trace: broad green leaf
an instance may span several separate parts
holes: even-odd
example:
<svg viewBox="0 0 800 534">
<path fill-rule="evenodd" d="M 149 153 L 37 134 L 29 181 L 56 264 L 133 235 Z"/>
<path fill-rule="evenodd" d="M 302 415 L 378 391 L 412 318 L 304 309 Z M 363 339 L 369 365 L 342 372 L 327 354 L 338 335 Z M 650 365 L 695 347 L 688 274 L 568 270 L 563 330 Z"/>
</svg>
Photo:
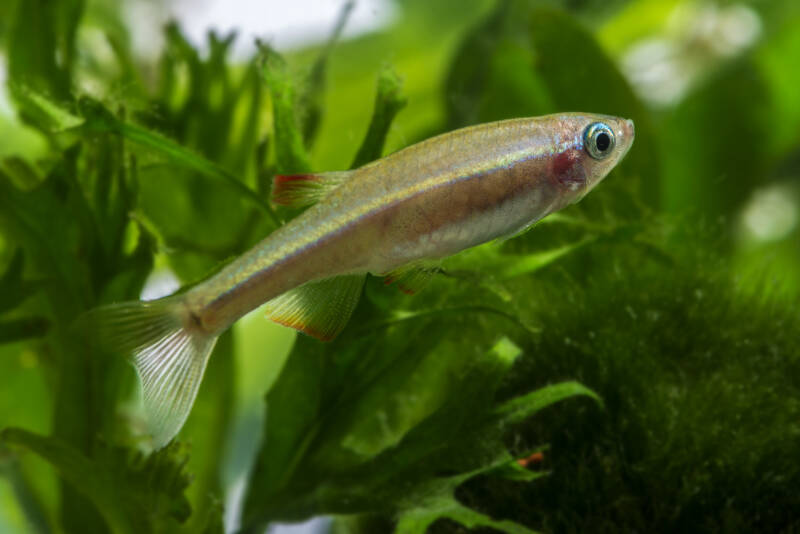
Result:
<svg viewBox="0 0 800 534">
<path fill-rule="evenodd" d="M 754 53 L 754 59 L 765 85 L 771 107 L 769 116 L 782 118 L 769 124 L 768 130 L 770 151 L 776 155 L 783 156 L 786 152 L 794 149 L 800 140 L 798 125 L 800 121 L 800 109 L 796 104 L 794 88 L 800 83 L 800 74 L 789 66 L 800 58 L 800 34 L 796 31 L 800 23 L 800 13 L 795 12 L 787 17 L 781 19 L 774 32 L 766 36 L 761 45 Z"/>
<path fill-rule="evenodd" d="M 482 513 L 478 512 L 459 503 L 454 496 L 444 496 L 440 497 L 431 497 L 427 502 L 427 506 L 416 509 L 411 513 L 400 516 L 394 534 L 416 534 L 424 532 L 434 522 L 440 519 L 449 519 L 468 528 L 487 527 L 509 534 L 535 534 L 535 531 L 508 520 L 495 520 Z"/>
<path fill-rule="evenodd" d="M 593 399 L 602 405 L 602 400 L 591 390 L 576 382 L 566 382 L 545 387 L 520 397 L 515 398 L 495 408 L 495 414 L 508 424 L 514 424 L 530 417 L 542 409 L 554 403 L 576 396 L 584 395 Z"/>
<path fill-rule="evenodd" d="M 418 511 L 425 516 L 427 502 L 437 503 L 432 488 L 437 487 L 447 495 L 466 479 L 512 460 L 501 439 L 512 417 L 501 410 L 492 412 L 494 390 L 522 351 L 506 337 L 484 353 L 471 350 L 477 336 L 453 337 L 453 329 L 443 328 L 442 317 L 435 317 L 397 324 L 384 336 L 351 337 L 320 354 L 318 343 L 301 339 L 269 396 L 266 437 L 246 505 L 245 521 L 252 528 L 269 518 L 291 520 L 310 514 L 367 512 L 388 509 L 413 516 Z M 543 390 L 540 396 L 523 397 L 518 408 L 507 410 L 520 418 L 559 400 L 585 392 L 575 384 Z M 452 509 L 452 517 L 470 524 L 489 524 L 491 520 L 476 513 Z M 311 376 L 321 394 L 310 405 L 299 384 L 307 385 Z M 308 372 L 308 362 L 319 361 L 326 354 L 330 360 L 324 375 Z M 444 514 L 438 506 L 432 505 L 430 521 Z M 409 339 L 415 339 L 415 353 L 406 352 Z M 363 305 L 353 320 L 370 311 Z M 442 471 L 462 474 L 441 478 Z M 283 405 L 273 404 L 281 391 Z M 284 397 L 291 390 L 296 400 Z M 293 451 L 287 462 L 285 450 Z"/>
<path fill-rule="evenodd" d="M 425 532 L 432 523 L 440 519 L 450 519 L 468 528 L 483 527 L 490 527 L 509 534 L 535 534 L 534 531 L 512 521 L 502 520 L 495 520 L 486 515 L 464 505 L 457 500 L 454 494 L 456 487 L 472 477 L 482 472 L 478 471 L 469 474 L 433 482 L 421 493 L 426 496 L 417 506 L 409 507 L 398 515 L 397 522 L 394 534 L 413 534 Z M 497 465 L 493 465 L 488 469 L 497 469 L 505 459 L 504 455 Z"/>
<path fill-rule="evenodd" d="M 664 161 L 663 199 L 665 209 L 674 212 L 689 210 L 709 220 L 732 213 L 740 208 L 749 191 L 766 180 L 767 148 L 766 143 L 752 143 L 744 150 L 733 149 L 743 139 L 769 139 L 770 126 L 758 109 L 747 104 L 753 101 L 765 101 L 767 97 L 765 84 L 750 59 L 744 58 L 714 74 L 706 84 L 697 88 L 667 117 L 660 140 L 663 154 L 669 155 Z M 734 114 L 730 113 L 731 108 L 738 111 Z"/>
<path fill-rule="evenodd" d="M 409 354 L 394 365 L 386 378 L 360 395 L 359 402 L 351 414 L 353 422 L 341 442 L 341 446 L 361 457 L 370 458 L 398 444 L 407 432 L 441 407 L 453 393 L 452 388 L 457 382 L 451 362 L 441 357 L 441 353 L 454 352 L 447 340 L 441 340 L 439 346 L 430 350 L 424 358 L 418 361 L 414 354 Z M 403 366 L 410 366 L 413 370 L 406 371 Z"/>
<path fill-rule="evenodd" d="M 308 352 L 316 342 L 304 337 L 297 337 L 295 348 L 286 363 L 277 382 L 270 390 L 267 397 L 266 425 L 262 448 L 259 455 L 249 491 L 248 498 L 252 499 L 275 492 L 288 481 L 298 468 L 309 444 L 317 431 L 318 419 L 321 408 L 321 382 L 326 363 L 321 354 L 301 354 L 297 357 L 294 352 Z"/>
</svg>

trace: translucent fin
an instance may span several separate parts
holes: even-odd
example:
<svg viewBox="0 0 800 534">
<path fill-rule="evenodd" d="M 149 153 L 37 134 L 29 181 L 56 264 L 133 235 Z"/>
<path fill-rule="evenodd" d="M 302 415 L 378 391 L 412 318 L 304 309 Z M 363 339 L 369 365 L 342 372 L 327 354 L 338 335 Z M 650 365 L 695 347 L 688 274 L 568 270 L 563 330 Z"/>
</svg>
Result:
<svg viewBox="0 0 800 534">
<path fill-rule="evenodd" d="M 346 275 L 305 284 L 269 301 L 266 305 L 266 314 L 268 318 L 278 323 L 295 329 L 323 341 L 329 341 L 336 337 L 346 324 L 357 304 L 366 275 Z"/>
<path fill-rule="evenodd" d="M 387 286 L 395 282 L 400 290 L 405 293 L 411 295 L 415 294 L 422 290 L 430 281 L 434 274 L 440 270 L 440 263 L 424 262 L 415 262 L 390 272 L 385 275 L 384 282 Z"/>
<path fill-rule="evenodd" d="M 279 205 L 296 208 L 308 206 L 320 201 L 349 178 L 353 171 L 337 171 L 325 173 L 292 175 L 276 175 L 273 180 L 272 195 L 272 202 Z"/>
<path fill-rule="evenodd" d="M 175 436 L 183 425 L 192 407 L 210 354 L 216 341 L 216 336 L 206 334 L 198 330 L 186 328 L 186 313 L 179 297 L 169 297 L 159 300 L 120 303 L 95 309 L 85 316 L 84 321 L 106 350 L 126 354 L 134 365 L 141 380 L 143 401 L 148 427 L 155 448 L 161 448 Z"/>
</svg>

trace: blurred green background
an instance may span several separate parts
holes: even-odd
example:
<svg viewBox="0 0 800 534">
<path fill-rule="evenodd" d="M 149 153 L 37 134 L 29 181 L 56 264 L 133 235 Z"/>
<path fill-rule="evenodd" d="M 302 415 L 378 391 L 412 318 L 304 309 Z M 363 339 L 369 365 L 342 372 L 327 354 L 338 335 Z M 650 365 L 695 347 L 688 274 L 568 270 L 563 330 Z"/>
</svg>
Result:
<svg viewBox="0 0 800 534">
<path fill-rule="evenodd" d="M 234 49 L 252 37 L 214 34 L 193 43 L 180 22 L 164 24 L 177 3 L 136 0 L 13 0 L 0 5 L 0 412 L 0 446 L 0 532 L 184 532 L 259 531 L 270 523 L 334 514 L 334 532 L 697 532 L 794 532 L 800 529 L 800 159 L 800 6 L 796 1 L 407 0 L 385 3 L 381 26 L 335 38 L 335 17 L 313 43 Z M 96 358 L 70 326 L 81 311 L 116 300 L 162 295 L 201 279 L 297 213 L 267 204 L 273 174 L 349 168 L 359 153 L 377 157 L 438 133 L 479 122 L 576 110 L 625 116 L 636 122 L 636 142 L 626 160 L 586 199 L 511 241 L 486 245 L 451 258 L 423 294 L 410 298 L 372 278 L 350 326 L 334 344 L 323 345 L 268 322 L 256 312 L 240 321 L 219 343 L 180 443 L 153 455 L 142 442 L 132 371 L 114 358 Z M 139 25 L 149 28 L 150 47 L 137 46 Z M 283 7 L 264 1 L 264 16 Z"/>
</svg>

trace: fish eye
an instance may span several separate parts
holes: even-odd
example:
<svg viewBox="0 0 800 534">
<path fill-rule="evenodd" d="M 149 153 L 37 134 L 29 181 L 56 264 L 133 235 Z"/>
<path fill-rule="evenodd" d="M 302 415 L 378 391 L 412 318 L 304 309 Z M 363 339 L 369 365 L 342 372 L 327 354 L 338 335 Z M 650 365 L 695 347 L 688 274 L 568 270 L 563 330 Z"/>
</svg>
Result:
<svg viewBox="0 0 800 534">
<path fill-rule="evenodd" d="M 615 145 L 615 137 L 613 132 L 609 126 L 601 122 L 597 122 L 588 126 L 584 134 L 584 145 L 586 150 L 592 158 L 600 160 L 606 158 L 612 152 Z"/>
</svg>

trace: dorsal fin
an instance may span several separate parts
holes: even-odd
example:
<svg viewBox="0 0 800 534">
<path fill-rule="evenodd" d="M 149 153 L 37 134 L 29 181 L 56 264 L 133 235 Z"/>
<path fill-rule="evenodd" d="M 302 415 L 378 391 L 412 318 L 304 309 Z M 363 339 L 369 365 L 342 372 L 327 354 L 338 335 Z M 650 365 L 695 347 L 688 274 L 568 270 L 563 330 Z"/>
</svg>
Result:
<svg viewBox="0 0 800 534">
<path fill-rule="evenodd" d="M 336 171 L 312 174 L 278 175 L 274 176 L 271 198 L 274 204 L 295 208 L 305 207 L 320 201 L 343 183 L 352 175 L 354 171 Z"/>
</svg>

